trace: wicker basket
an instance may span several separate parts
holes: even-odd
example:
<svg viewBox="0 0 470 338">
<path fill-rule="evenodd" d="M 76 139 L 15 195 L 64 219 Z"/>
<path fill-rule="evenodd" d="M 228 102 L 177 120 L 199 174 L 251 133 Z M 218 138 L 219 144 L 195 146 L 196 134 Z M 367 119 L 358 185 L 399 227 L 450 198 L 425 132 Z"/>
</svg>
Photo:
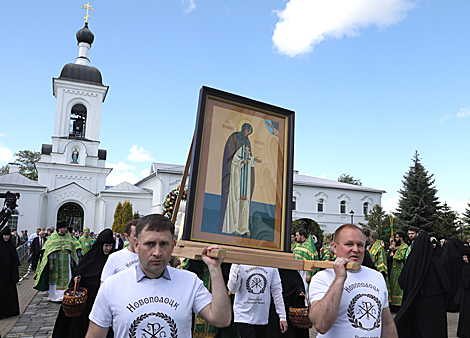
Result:
<svg viewBox="0 0 470 338">
<path fill-rule="evenodd" d="M 80 275 L 75 278 L 75 284 L 74 289 L 70 288 L 65 291 L 62 302 L 62 308 L 66 316 L 71 317 L 75 317 L 80 316 L 84 309 L 85 308 L 88 296 L 87 291 L 84 287 L 79 287 Z M 85 293 L 80 296 L 76 296 L 76 291 L 81 291 Z"/>
<path fill-rule="evenodd" d="M 289 307 L 289 318 L 293 326 L 302 329 L 310 329 L 313 325 L 310 321 L 308 316 L 309 312 L 309 305 L 308 306 L 300 307 Z M 308 299 L 304 293 L 303 292 L 299 295 L 302 296 L 307 300 L 307 304 L 309 303 Z"/>
</svg>

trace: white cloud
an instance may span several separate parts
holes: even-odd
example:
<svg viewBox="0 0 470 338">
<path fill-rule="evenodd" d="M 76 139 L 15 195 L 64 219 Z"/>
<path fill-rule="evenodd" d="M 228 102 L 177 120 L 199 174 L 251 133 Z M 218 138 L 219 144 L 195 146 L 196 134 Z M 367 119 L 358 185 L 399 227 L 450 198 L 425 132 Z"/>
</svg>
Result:
<svg viewBox="0 0 470 338">
<path fill-rule="evenodd" d="M 184 13 L 187 14 L 189 13 L 196 8 L 196 6 L 194 0 L 182 0 L 182 4 L 186 6 L 187 4 L 187 7 L 183 9 Z"/>
<path fill-rule="evenodd" d="M 148 162 L 156 160 L 152 157 L 150 152 L 146 150 L 142 147 L 139 148 L 137 145 L 133 145 L 129 151 L 130 153 L 127 158 L 131 161 L 136 162 Z"/>
<path fill-rule="evenodd" d="M 457 113 L 457 117 L 460 118 L 464 118 L 470 116 L 470 109 L 468 108 L 463 108 Z"/>
<path fill-rule="evenodd" d="M 133 184 L 135 183 L 139 180 L 134 173 L 126 171 L 125 172 L 115 171 L 113 170 L 108 176 L 106 180 L 106 184 L 110 186 L 114 186 L 119 184 L 125 181 Z"/>
<path fill-rule="evenodd" d="M 7 135 L 4 133 L 0 133 L 0 137 L 4 137 Z"/>
<path fill-rule="evenodd" d="M 140 177 L 145 177 L 149 175 L 150 173 L 150 169 L 145 169 L 140 172 Z"/>
<path fill-rule="evenodd" d="M 445 122 L 449 117 L 450 119 L 451 114 L 446 114 L 443 118 L 439 120 L 440 123 Z"/>
<path fill-rule="evenodd" d="M 452 199 L 447 199 L 443 200 L 441 204 L 443 204 L 445 201 L 449 207 L 450 207 L 452 211 L 457 211 L 455 212 L 463 213 L 467 207 L 468 205 L 466 204 L 470 202 L 469 200 L 460 202 Z"/>
<path fill-rule="evenodd" d="M 12 151 L 8 148 L 3 146 L 0 143 L 0 163 L 5 163 L 14 162 L 15 160 L 15 158 Z"/>
<path fill-rule="evenodd" d="M 319 178 L 326 179 L 327 179 L 327 177 L 323 172 L 319 177 Z"/>
<path fill-rule="evenodd" d="M 373 0 L 290 0 L 284 10 L 275 11 L 280 20 L 276 25 L 272 40 L 276 49 L 281 53 L 292 57 L 298 55 L 312 52 L 314 46 L 324 40 L 330 38 L 340 39 L 344 36 L 355 37 L 359 35 L 359 30 L 373 25 L 382 28 L 403 20 L 407 12 L 416 6 L 411 0 L 389 0 L 385 1 Z"/>
<path fill-rule="evenodd" d="M 106 163 L 106 167 L 108 168 L 112 168 L 115 170 L 123 171 L 128 170 L 134 170 L 135 168 L 135 166 L 129 165 L 126 164 L 121 161 L 119 161 L 118 164 L 108 163 Z"/>
<path fill-rule="evenodd" d="M 396 212 L 396 209 L 398 206 L 399 197 L 397 196 L 391 196 L 391 197 L 383 199 L 381 205 L 382 207 L 387 213 Z"/>
</svg>

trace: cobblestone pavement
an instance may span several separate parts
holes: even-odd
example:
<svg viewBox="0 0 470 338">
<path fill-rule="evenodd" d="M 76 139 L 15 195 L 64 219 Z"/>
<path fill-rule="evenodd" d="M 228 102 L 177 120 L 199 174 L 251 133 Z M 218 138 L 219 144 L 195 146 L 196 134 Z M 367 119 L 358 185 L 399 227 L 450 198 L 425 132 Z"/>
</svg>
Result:
<svg viewBox="0 0 470 338">
<path fill-rule="evenodd" d="M 30 274 L 28 278 L 24 280 L 17 287 L 20 300 L 20 309 L 21 315 L 0 320 L 0 333 L 2 338 L 48 338 L 52 337 L 53 328 L 60 305 L 59 303 L 54 303 L 47 300 L 47 292 L 39 292 L 33 289 L 33 280 Z M 449 338 L 457 338 L 456 334 L 458 322 L 459 313 L 447 313 Z M 310 331 L 310 338 L 317 337 L 317 333 L 313 327 Z"/>
</svg>

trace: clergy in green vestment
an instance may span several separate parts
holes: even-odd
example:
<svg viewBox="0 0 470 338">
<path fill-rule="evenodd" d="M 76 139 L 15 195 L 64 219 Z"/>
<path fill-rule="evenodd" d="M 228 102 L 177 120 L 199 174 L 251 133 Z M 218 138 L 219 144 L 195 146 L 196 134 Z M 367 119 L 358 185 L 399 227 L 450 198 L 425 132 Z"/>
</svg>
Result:
<svg viewBox="0 0 470 338">
<path fill-rule="evenodd" d="M 369 252 L 372 259 L 379 272 L 383 275 L 386 283 L 389 295 L 389 302 L 391 301 L 390 290 L 389 277 L 388 279 L 387 257 L 385 251 L 380 240 L 376 240 L 373 245 L 369 248 Z"/>
<path fill-rule="evenodd" d="M 95 242 L 95 238 L 94 240 L 90 235 L 90 229 L 85 227 L 83 235 L 81 236 L 79 240 L 81 247 L 81 252 L 82 256 L 84 255 L 91 250 L 92 247 Z"/>
<path fill-rule="evenodd" d="M 398 279 L 404 266 L 405 260 L 406 260 L 405 256 L 408 248 L 408 246 L 405 242 L 405 234 L 401 231 L 395 234 L 395 244 L 391 244 L 390 248 L 391 247 L 393 255 L 393 263 L 391 271 L 390 282 L 390 288 L 391 300 L 390 305 L 395 306 L 401 306 L 402 302 L 403 292 L 399 285 Z"/>
<path fill-rule="evenodd" d="M 62 300 L 64 292 L 68 287 L 70 279 L 72 275 L 72 269 L 78 262 L 76 250 L 76 244 L 74 240 L 67 230 L 65 221 L 57 224 L 57 229 L 48 239 L 45 243 L 42 249 L 42 257 L 36 270 L 34 288 L 40 291 L 44 291 L 49 290 L 49 300 L 58 302 Z"/>
<path fill-rule="evenodd" d="M 333 261 L 336 259 L 336 255 L 334 252 L 332 245 L 332 241 L 333 237 L 331 233 L 326 233 L 323 238 L 323 245 L 321 249 L 321 260 L 324 261 Z"/>
<path fill-rule="evenodd" d="M 319 260 L 319 256 L 316 249 L 314 241 L 311 235 L 308 235 L 305 229 L 301 228 L 296 232 L 296 236 L 297 244 L 293 251 L 295 259 L 310 260 Z M 299 271 L 299 275 L 300 274 L 304 283 L 305 290 L 308 290 L 308 285 L 310 282 L 311 277 L 315 274 L 316 270 L 314 271 Z"/>
</svg>

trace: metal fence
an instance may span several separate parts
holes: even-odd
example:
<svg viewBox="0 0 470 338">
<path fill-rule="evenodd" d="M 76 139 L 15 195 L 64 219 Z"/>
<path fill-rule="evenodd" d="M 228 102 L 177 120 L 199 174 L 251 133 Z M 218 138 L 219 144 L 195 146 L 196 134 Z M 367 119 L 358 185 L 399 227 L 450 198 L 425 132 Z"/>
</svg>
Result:
<svg viewBox="0 0 470 338">
<path fill-rule="evenodd" d="M 17 252 L 20 263 L 19 271 L 20 275 L 23 275 L 17 284 L 20 285 L 20 284 L 24 279 L 28 279 L 28 277 L 27 277 L 31 272 L 31 264 L 25 264 L 29 259 L 30 255 L 29 254 L 29 243 L 25 243 L 23 244 L 17 248 Z"/>
</svg>

